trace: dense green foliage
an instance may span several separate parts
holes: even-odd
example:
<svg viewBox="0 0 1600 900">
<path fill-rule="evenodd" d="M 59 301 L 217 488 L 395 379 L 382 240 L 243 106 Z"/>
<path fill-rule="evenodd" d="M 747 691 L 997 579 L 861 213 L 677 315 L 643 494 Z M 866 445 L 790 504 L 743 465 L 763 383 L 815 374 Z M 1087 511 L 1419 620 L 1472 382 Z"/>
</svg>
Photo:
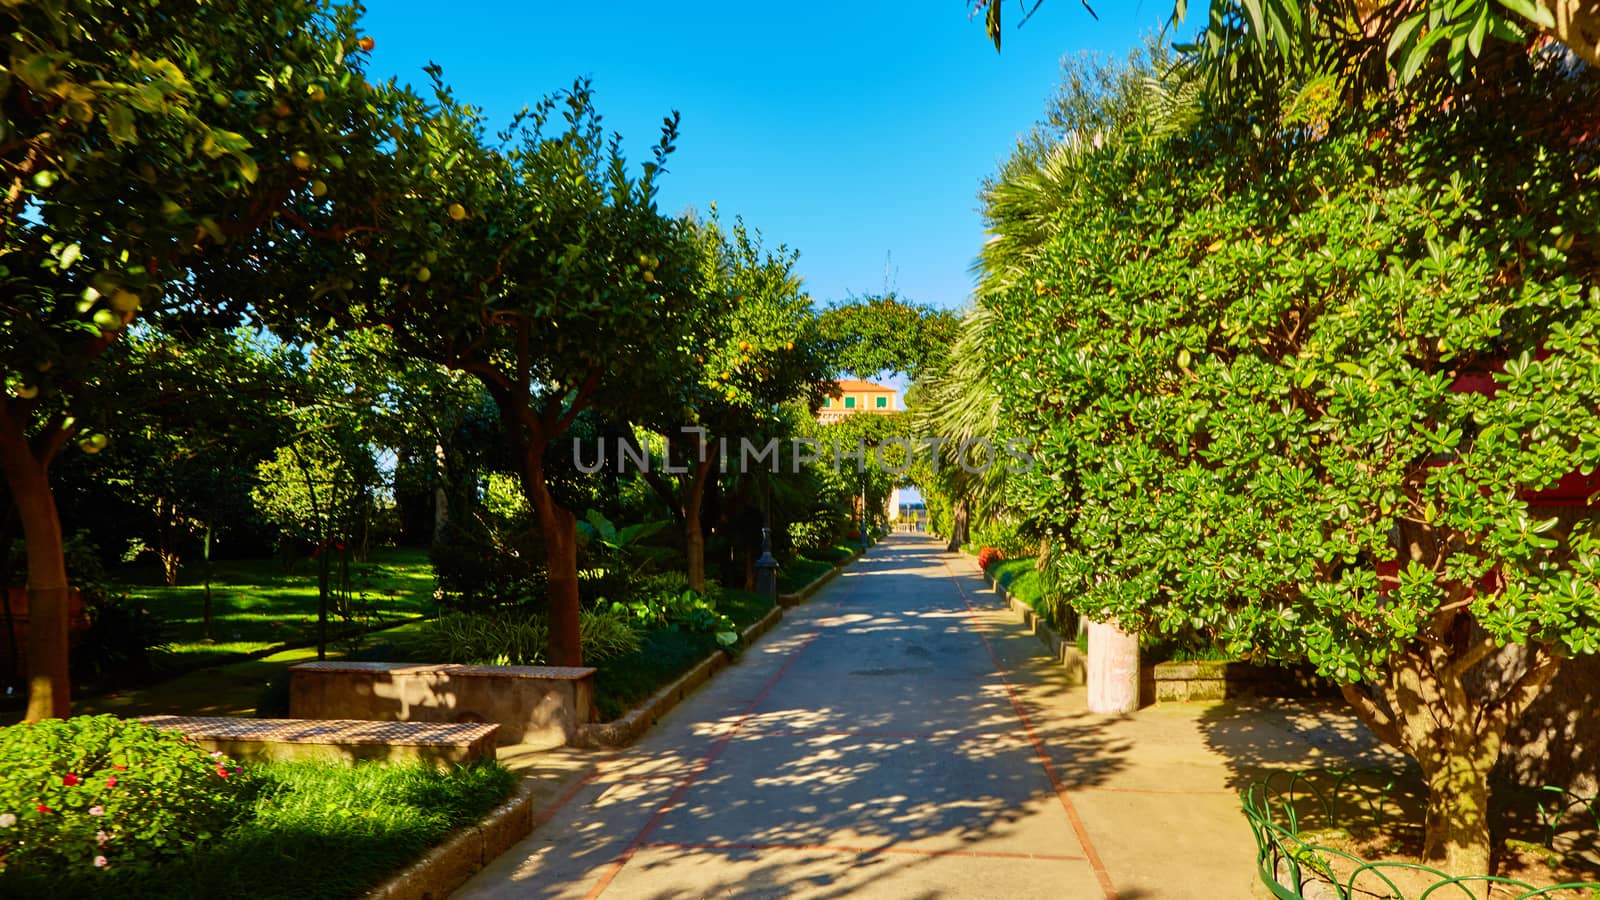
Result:
<svg viewBox="0 0 1600 900">
<path fill-rule="evenodd" d="M 96 869 L 139 869 L 192 851 L 198 846 L 219 837 L 244 814 L 254 779 L 221 754 L 209 754 L 183 735 L 108 716 L 80 717 L 0 728 L 0 858 L 0 882 L 17 874 L 95 874 Z"/>
<path fill-rule="evenodd" d="M 1046 153 L 1026 146 L 990 194 L 994 228 L 981 303 L 996 318 L 988 345 L 1002 399 L 999 419 L 1025 437 L 1038 465 L 1004 485 L 1006 514 L 1050 538 L 1049 580 L 1084 615 L 1185 642 L 1220 641 L 1231 654 L 1287 663 L 1304 660 L 1334 680 L 1377 734 L 1419 759 L 1431 787 L 1428 854 L 1459 870 L 1487 867 L 1485 779 L 1506 728 L 1547 684 L 1565 656 L 1600 651 L 1600 534 L 1585 477 L 1600 467 L 1600 219 L 1595 180 L 1595 73 L 1572 73 L 1538 55 L 1502 56 L 1493 81 L 1416 83 L 1410 96 L 1376 93 L 1352 104 L 1319 78 L 1263 90 L 1241 107 L 1193 105 L 1174 121 L 1171 102 L 1185 70 L 1154 70 L 1146 91 L 1104 93 L 1120 131 L 1073 132 Z"/>
<path fill-rule="evenodd" d="M 1586 527 L 1529 511 L 1517 488 L 1547 488 L 1568 472 L 1600 465 L 1593 255 L 1561 235 L 1593 228 L 1595 196 L 1564 137 L 1539 148 L 1496 137 L 1494 123 L 1463 114 L 1449 123 L 1415 121 L 1407 142 L 1377 144 L 1367 122 L 1350 122 L 1348 132 L 1256 155 L 1253 172 L 1197 142 L 1085 156 L 1083 192 L 1054 245 L 1041 255 L 1035 285 L 990 300 L 1015 326 L 998 340 L 1013 419 L 1035 436 L 1042 465 L 1019 495 L 1024 508 L 1069 543 L 1057 564 L 1085 609 L 1133 616 L 1156 627 L 1181 627 L 1196 616 L 1216 624 L 1228 639 L 1283 658 L 1308 653 L 1326 674 L 1357 680 L 1432 627 L 1439 608 L 1469 597 L 1474 622 L 1499 643 L 1552 642 L 1563 652 L 1595 651 L 1599 624 L 1589 616 L 1597 548 Z M 1397 559 L 1390 532 L 1398 524 L 1423 535 L 1396 592 L 1379 594 L 1375 565 Z M 1495 396 L 1451 391 L 1454 378 L 1502 366 Z M 1446 163 L 1466 136 L 1486 147 L 1471 179 Z M 1236 598 L 1249 598 L 1256 615 L 1240 615 Z M 1381 618 L 1360 614 L 1383 597 Z M 1061 484 L 1074 490 L 1073 503 L 1060 504 Z M 1477 590 L 1493 569 L 1496 589 Z"/>
<path fill-rule="evenodd" d="M 82 874 L 57 872 L 21 877 L 0 873 L 0 888 L 23 896 L 191 898 L 198 897 L 289 900 L 302 897 L 358 898 L 461 827 L 476 822 L 509 795 L 517 778 L 495 763 L 443 770 L 428 765 L 277 763 L 248 766 L 246 773 L 258 788 L 254 802 L 246 805 L 247 820 L 184 856 L 142 871 L 114 866 Z"/>
<path fill-rule="evenodd" d="M 445 614 L 423 625 L 423 653 L 428 661 L 482 665 L 543 665 L 547 663 L 549 624 L 547 616 L 527 609 L 503 609 L 491 612 Z M 585 657 L 592 664 L 601 664 L 612 658 L 639 651 L 641 643 L 640 631 L 624 612 L 614 607 L 584 608 L 580 614 L 580 632 Z"/>
<path fill-rule="evenodd" d="M 615 719 L 688 671 L 722 646 L 713 632 L 676 627 L 657 627 L 646 631 L 640 651 L 613 659 L 597 673 L 595 681 L 597 709 L 602 719 Z M 741 630 L 758 621 L 773 608 L 769 599 L 753 592 L 723 589 L 718 592 L 717 611 L 726 616 Z"/>
<path fill-rule="evenodd" d="M 952 311 L 909 302 L 890 293 L 879 296 L 867 296 L 832 305 L 823 314 L 820 322 L 822 335 L 832 346 L 832 354 L 839 368 L 860 378 L 868 379 L 888 373 L 899 373 L 914 377 L 939 359 L 954 337 L 958 317 Z"/>
</svg>

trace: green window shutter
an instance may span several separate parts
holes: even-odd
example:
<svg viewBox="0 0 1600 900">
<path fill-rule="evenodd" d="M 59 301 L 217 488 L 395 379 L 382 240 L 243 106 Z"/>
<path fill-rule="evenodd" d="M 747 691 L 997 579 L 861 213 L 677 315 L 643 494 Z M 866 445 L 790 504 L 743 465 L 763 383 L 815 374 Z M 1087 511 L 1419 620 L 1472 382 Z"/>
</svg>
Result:
<svg viewBox="0 0 1600 900">
<path fill-rule="evenodd" d="M 885 396 L 880 396 L 876 398 L 876 408 L 883 409 L 888 407 L 888 398 Z"/>
<path fill-rule="evenodd" d="M 852 396 L 845 398 L 845 408 L 852 409 L 856 407 L 856 398 Z"/>
</svg>

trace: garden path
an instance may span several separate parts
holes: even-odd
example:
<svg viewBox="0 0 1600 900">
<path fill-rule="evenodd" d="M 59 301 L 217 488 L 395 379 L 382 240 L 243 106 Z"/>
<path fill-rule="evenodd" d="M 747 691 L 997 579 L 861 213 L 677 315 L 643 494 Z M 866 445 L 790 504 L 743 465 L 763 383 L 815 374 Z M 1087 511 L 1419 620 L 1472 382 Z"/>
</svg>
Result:
<svg viewBox="0 0 1600 900">
<path fill-rule="evenodd" d="M 1358 725 L 1332 705 L 1306 702 L 1159 706 L 1119 719 L 1088 714 L 1082 693 L 987 588 L 974 563 L 921 535 L 894 535 L 850 569 L 626 751 L 603 756 L 539 829 L 463 886 L 458 898 L 800 896 L 1121 898 L 1242 898 L 1252 896 L 1254 845 L 1235 791 L 1263 766 L 1373 762 L 1379 753 Z"/>
</svg>

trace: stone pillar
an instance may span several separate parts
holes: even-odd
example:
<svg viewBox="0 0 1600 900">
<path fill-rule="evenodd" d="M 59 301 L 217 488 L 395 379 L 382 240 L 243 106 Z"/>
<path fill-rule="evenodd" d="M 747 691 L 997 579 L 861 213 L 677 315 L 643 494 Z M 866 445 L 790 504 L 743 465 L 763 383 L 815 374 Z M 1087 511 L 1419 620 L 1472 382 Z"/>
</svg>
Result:
<svg viewBox="0 0 1600 900">
<path fill-rule="evenodd" d="M 1138 639 L 1109 624 L 1090 622 L 1088 628 L 1087 688 L 1089 710 L 1094 713 L 1115 715 L 1135 712 L 1139 705 L 1140 668 Z"/>
</svg>

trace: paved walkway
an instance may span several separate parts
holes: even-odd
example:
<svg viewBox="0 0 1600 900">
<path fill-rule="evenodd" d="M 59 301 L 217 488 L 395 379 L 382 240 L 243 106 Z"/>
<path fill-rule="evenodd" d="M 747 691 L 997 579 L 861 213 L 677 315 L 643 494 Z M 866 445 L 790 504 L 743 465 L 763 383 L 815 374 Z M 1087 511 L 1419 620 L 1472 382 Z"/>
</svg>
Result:
<svg viewBox="0 0 1600 900">
<path fill-rule="evenodd" d="M 940 898 L 1245 898 L 1251 896 L 1255 849 L 1234 791 L 1262 766 L 1346 761 L 1378 754 L 1348 717 L 1316 704 L 1156 707 L 1116 720 L 1086 713 L 1082 694 L 985 586 L 974 564 L 921 535 L 895 535 L 858 563 L 627 750 L 603 758 L 593 775 L 570 790 L 548 821 L 454 895 L 463 898 L 586 897 L 651 898 L 761 896 Z"/>
</svg>

